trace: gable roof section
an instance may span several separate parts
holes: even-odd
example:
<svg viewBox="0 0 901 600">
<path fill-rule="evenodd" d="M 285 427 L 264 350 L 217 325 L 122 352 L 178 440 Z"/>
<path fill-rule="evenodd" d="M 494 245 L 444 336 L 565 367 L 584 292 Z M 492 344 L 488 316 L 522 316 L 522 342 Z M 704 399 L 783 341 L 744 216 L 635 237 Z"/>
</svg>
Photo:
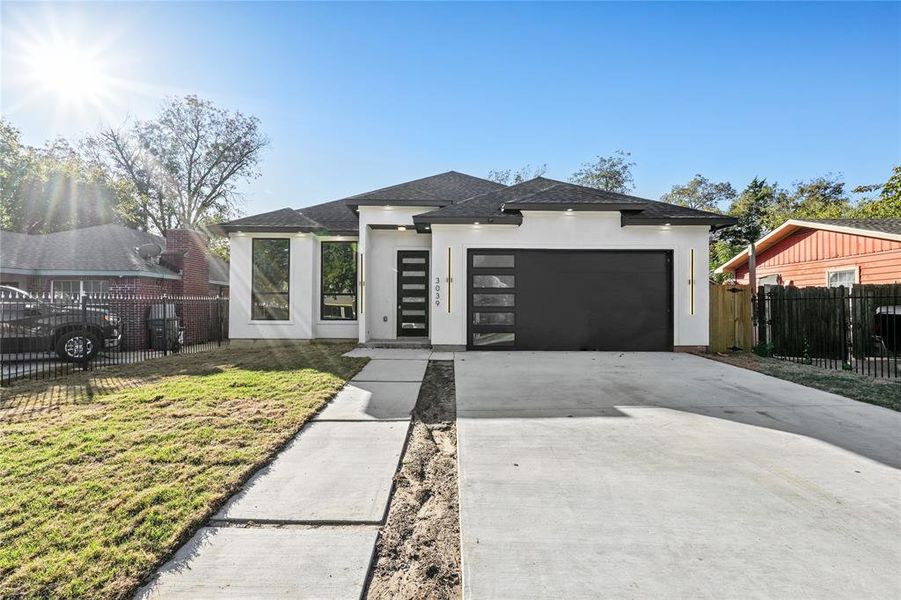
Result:
<svg viewBox="0 0 901 600">
<path fill-rule="evenodd" d="M 755 250 L 759 253 L 772 246 L 789 235 L 801 229 L 816 229 L 835 232 L 896 241 L 901 241 L 901 219 L 790 219 L 763 237 L 755 243 Z M 733 272 L 748 261 L 748 250 L 745 249 L 715 270 L 716 273 Z"/>
<path fill-rule="evenodd" d="M 443 173 L 355 195 L 344 199 L 348 206 L 355 209 L 357 206 L 390 204 L 420 206 L 444 206 L 458 202 L 474 196 L 505 187 L 501 184 L 485 179 L 453 171 Z"/>
<path fill-rule="evenodd" d="M 140 276 L 167 279 L 179 279 L 181 275 L 158 263 L 144 259 L 135 252 L 136 247 L 153 242 L 165 250 L 166 242 L 164 237 L 114 224 L 96 226 L 44 234 L 31 235 L 6 231 L 0 232 L 0 270 L 15 273 L 49 276 L 57 275 L 118 276 Z M 228 263 L 216 257 L 209 257 L 209 281 L 228 285 Z"/>
<path fill-rule="evenodd" d="M 684 225 L 706 225 L 717 228 L 732 225 L 737 221 L 732 217 L 578 185 L 545 178 L 539 177 L 530 180 L 468 199 L 461 202 L 413 217 L 418 229 L 423 230 L 428 224 L 503 223 L 521 224 L 521 210 L 559 210 L 622 211 L 622 225 L 654 225 L 661 224 Z"/>
<path fill-rule="evenodd" d="M 505 203 L 504 210 L 616 210 L 634 209 L 641 210 L 648 201 L 644 199 L 636 197 L 560 181 L 540 177 L 533 180 L 542 183 L 544 187 L 532 193 L 520 194 L 516 198 Z"/>
</svg>

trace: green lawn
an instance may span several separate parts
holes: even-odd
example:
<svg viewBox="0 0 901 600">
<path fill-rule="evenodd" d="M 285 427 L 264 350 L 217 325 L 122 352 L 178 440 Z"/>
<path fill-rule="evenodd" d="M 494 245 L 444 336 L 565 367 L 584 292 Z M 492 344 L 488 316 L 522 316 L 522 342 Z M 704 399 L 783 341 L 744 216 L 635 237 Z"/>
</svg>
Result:
<svg viewBox="0 0 901 600">
<path fill-rule="evenodd" d="M 349 345 L 315 344 L 262 348 L 236 348 L 162 358 L 138 364 L 75 375 L 50 382 L 20 383 L 0 393 L 0 597 L 125 597 L 222 504 L 254 470 L 267 461 L 367 360 L 342 358 Z"/>
<path fill-rule="evenodd" d="M 869 377 L 851 372 L 826 369 L 812 365 L 808 365 L 745 353 L 734 354 L 702 354 L 702 356 L 757 371 L 772 376 L 843 396 L 901 412 L 901 380 Z"/>
</svg>

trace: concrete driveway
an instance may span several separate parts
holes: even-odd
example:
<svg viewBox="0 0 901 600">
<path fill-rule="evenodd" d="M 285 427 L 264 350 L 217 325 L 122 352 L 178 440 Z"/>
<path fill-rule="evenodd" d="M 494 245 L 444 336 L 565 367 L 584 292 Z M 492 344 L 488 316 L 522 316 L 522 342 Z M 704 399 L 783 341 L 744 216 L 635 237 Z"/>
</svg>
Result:
<svg viewBox="0 0 901 600">
<path fill-rule="evenodd" d="M 901 414 L 698 357 L 679 354 L 631 353 L 545 353 L 467 352 L 455 358 L 458 417 L 462 551 L 465 598 L 752 598 L 901 598 Z"/>
</svg>

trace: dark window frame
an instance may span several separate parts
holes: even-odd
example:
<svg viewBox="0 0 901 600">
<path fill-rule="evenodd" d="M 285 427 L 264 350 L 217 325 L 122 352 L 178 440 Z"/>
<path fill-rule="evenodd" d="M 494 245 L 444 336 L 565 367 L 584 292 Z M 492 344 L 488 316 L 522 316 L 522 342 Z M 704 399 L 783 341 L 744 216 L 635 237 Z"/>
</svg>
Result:
<svg viewBox="0 0 901 600">
<path fill-rule="evenodd" d="M 291 284 L 291 238 L 254 237 L 251 243 L 251 298 L 250 315 L 251 321 L 264 322 L 287 322 L 291 320 L 290 288 Z M 287 272 L 287 291 L 283 292 L 257 292 L 256 287 L 257 268 L 256 255 L 258 242 L 274 242 L 272 241 L 287 242 L 288 246 L 288 260 L 286 268 Z M 286 318 L 283 319 L 277 318 L 269 311 L 264 311 L 263 316 L 256 314 L 257 298 L 260 296 L 284 296 L 286 307 Z"/>
<path fill-rule="evenodd" d="M 359 307 L 358 308 L 359 296 L 359 267 L 358 263 L 359 249 L 359 243 L 355 240 L 324 240 L 320 242 L 319 281 L 319 294 L 320 298 L 319 311 L 319 317 L 320 321 L 329 321 L 354 322 L 358 321 Z M 324 283 L 323 252 L 324 247 L 330 244 L 350 244 L 354 246 L 353 259 L 354 284 L 352 293 L 353 297 L 353 317 L 347 317 L 327 316 L 325 309 L 325 299 L 327 295 L 334 296 L 338 294 L 326 292 Z M 343 293 L 339 295 L 349 295 Z"/>
</svg>

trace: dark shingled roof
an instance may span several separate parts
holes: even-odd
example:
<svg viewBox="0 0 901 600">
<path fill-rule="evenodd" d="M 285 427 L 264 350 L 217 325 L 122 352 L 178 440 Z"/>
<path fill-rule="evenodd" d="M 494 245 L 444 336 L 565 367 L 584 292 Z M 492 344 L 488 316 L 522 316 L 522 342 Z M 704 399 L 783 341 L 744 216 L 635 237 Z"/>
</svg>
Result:
<svg viewBox="0 0 901 600">
<path fill-rule="evenodd" d="M 132 229 L 116 224 L 101 225 L 46 234 L 31 235 L 0 230 L 0 270 L 11 270 L 32 272 L 36 274 L 47 272 L 95 273 L 100 276 L 105 273 L 121 275 L 126 273 L 135 275 L 174 279 L 180 277 L 177 273 L 155 262 L 140 257 L 134 249 L 139 246 L 153 242 L 165 250 L 166 239 L 150 233 Z M 216 257 L 209 257 L 209 281 L 227 284 L 229 274 L 228 263 Z"/>
<path fill-rule="evenodd" d="M 403 205 L 445 206 L 487 192 L 505 187 L 499 183 L 454 171 L 447 172 L 360 194 L 346 198 L 345 202 L 352 207 L 370 204 L 378 205 L 388 203 Z"/>
<path fill-rule="evenodd" d="M 889 217 L 884 219 L 798 219 L 796 220 L 812 223 L 817 223 L 842 227 L 846 227 L 891 234 L 901 235 L 901 218 L 893 219 Z"/>
<path fill-rule="evenodd" d="M 417 226 L 433 223 L 471 223 L 475 221 L 487 223 L 521 223 L 519 210 L 561 210 L 567 208 L 575 210 L 623 210 L 622 225 L 661 224 L 699 224 L 721 227 L 735 224 L 735 218 L 641 198 L 538 177 L 518 184 L 468 199 L 462 202 L 413 217 Z"/>
</svg>

